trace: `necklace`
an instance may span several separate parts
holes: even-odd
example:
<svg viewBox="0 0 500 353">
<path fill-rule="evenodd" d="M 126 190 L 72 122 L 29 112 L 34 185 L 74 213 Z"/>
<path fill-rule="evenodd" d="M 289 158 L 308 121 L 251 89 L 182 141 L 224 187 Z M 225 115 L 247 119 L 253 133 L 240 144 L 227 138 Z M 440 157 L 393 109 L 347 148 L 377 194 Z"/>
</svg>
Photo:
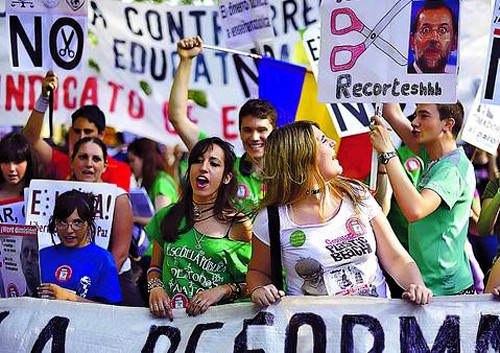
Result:
<svg viewBox="0 0 500 353">
<path fill-rule="evenodd" d="M 205 237 L 205 234 L 200 233 L 195 227 L 193 227 L 194 231 L 195 245 L 196 250 L 201 250 L 202 248 L 202 242 Z M 200 235 L 200 237 L 197 236 Z"/>
<path fill-rule="evenodd" d="M 194 219 L 195 221 L 199 221 L 203 214 L 204 213 L 208 212 L 214 209 L 214 206 L 208 208 L 203 210 L 200 210 L 199 206 L 202 205 L 213 205 L 213 203 L 205 204 L 198 204 L 193 201 L 193 213 Z"/>
<path fill-rule="evenodd" d="M 322 189 L 317 188 L 319 189 L 311 189 L 306 191 L 306 194 L 307 196 L 312 195 L 317 195 L 320 191 Z"/>
</svg>

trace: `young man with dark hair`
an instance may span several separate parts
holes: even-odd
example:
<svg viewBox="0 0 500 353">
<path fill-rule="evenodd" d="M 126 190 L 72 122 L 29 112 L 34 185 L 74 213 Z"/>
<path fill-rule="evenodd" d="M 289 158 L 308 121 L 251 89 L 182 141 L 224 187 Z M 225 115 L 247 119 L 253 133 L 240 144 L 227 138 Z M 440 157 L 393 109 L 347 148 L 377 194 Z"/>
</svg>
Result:
<svg viewBox="0 0 500 353">
<path fill-rule="evenodd" d="M 235 167 L 236 175 L 238 182 L 238 193 L 236 198 L 239 208 L 245 211 L 251 210 L 263 198 L 265 187 L 258 173 L 258 166 L 264 153 L 265 142 L 268 136 L 275 127 L 277 120 L 277 114 L 273 106 L 268 101 L 259 99 L 251 99 L 242 106 L 239 113 L 239 131 L 245 153 L 236 160 Z M 188 101 L 188 91 L 192 62 L 192 60 L 202 52 L 203 42 L 200 37 L 183 38 L 177 45 L 177 50 L 180 57 L 180 62 L 176 72 L 170 95 L 169 108 L 169 118 L 181 138 L 189 150 L 193 147 L 198 140 L 207 137 L 196 124 L 189 120 L 187 113 Z"/>
<path fill-rule="evenodd" d="M 443 1 L 426 1 L 413 20 L 410 38 L 410 48 L 414 54 L 414 62 L 408 66 L 408 73 L 447 73 L 447 66 L 451 52 L 457 50 L 458 36 L 458 23 L 455 15 L 450 7 Z"/>
<path fill-rule="evenodd" d="M 371 138 L 373 145 L 380 154 L 380 163 L 384 166 L 398 204 L 409 223 L 408 230 L 408 241 L 409 251 L 419 267 L 427 286 L 437 295 L 474 294 L 473 281 L 470 266 L 464 248 L 467 237 L 469 219 L 475 184 L 474 170 L 464 151 L 456 146 L 456 139 L 463 122 L 464 109 L 460 103 L 454 104 L 418 104 L 415 113 L 415 119 L 410 123 L 397 104 L 384 104 L 384 116 L 401 138 L 416 154 L 422 144 L 431 160 L 416 187 L 411 183 L 398 159 L 387 130 L 378 117 L 374 117 L 375 123 L 372 127 Z"/>
<path fill-rule="evenodd" d="M 45 112 L 48 106 L 48 98 L 50 94 L 50 90 L 54 91 L 57 87 L 58 83 L 58 79 L 55 73 L 49 71 L 46 75 L 42 84 L 42 93 L 38 99 L 32 112 L 23 130 L 23 134 L 32 142 L 38 154 L 45 169 L 46 177 L 59 180 L 69 180 L 71 175 L 70 156 L 75 142 L 81 138 L 86 137 L 97 137 L 101 139 L 104 137 L 106 122 L 104 113 L 95 105 L 86 105 L 79 108 L 71 115 L 72 121 L 72 125 L 68 132 L 69 138 L 69 155 L 61 152 L 41 138 L 41 133 Z M 109 156 L 107 157 L 107 167 L 102 176 L 103 181 L 114 184 L 128 191 L 130 187 L 131 170 L 128 164 L 118 161 Z"/>
</svg>

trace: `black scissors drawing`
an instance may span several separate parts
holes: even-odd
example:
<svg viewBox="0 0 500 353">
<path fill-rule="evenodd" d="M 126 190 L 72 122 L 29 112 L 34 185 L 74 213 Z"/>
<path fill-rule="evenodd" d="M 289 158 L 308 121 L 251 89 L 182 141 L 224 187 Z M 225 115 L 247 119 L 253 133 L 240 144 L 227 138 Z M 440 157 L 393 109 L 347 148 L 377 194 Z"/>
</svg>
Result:
<svg viewBox="0 0 500 353">
<path fill-rule="evenodd" d="M 361 33 L 366 39 L 361 43 L 357 45 L 351 45 L 335 46 L 332 51 L 330 57 L 330 66 L 332 71 L 350 70 L 355 64 L 357 60 L 368 48 L 372 44 L 385 53 L 398 64 L 401 66 L 407 66 L 407 58 L 402 54 L 391 44 L 381 37 L 380 35 L 388 25 L 412 0 L 399 0 L 393 6 L 379 21 L 373 29 L 368 28 L 356 15 L 352 9 L 348 8 L 341 8 L 333 10 L 331 14 L 331 33 L 334 35 L 342 35 L 354 31 Z M 350 25 L 343 28 L 337 28 L 337 17 L 340 15 L 346 15 L 350 21 Z M 349 61 L 342 64 L 338 64 L 336 59 L 339 52 L 346 52 L 350 52 L 351 56 Z"/>
<path fill-rule="evenodd" d="M 75 33 L 72 29 L 68 39 L 66 33 L 63 28 L 62 31 L 61 29 L 64 44 L 64 48 L 59 49 L 59 55 L 64 56 L 69 56 L 69 58 L 74 58 L 75 54 L 75 53 L 71 48 L 71 43 L 73 39 Z"/>
</svg>

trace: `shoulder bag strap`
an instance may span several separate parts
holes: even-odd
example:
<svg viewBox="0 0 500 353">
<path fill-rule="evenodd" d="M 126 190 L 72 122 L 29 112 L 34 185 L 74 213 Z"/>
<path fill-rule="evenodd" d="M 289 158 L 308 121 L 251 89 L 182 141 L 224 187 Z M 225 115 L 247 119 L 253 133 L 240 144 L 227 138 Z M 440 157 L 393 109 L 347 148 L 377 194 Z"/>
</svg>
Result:
<svg viewBox="0 0 500 353">
<path fill-rule="evenodd" d="M 283 285 L 282 266 L 281 255 L 280 232 L 280 222 L 278 208 L 273 206 L 267 207 L 268 219 L 269 234 L 270 240 L 271 274 L 272 282 L 278 290 L 283 290 Z"/>
</svg>

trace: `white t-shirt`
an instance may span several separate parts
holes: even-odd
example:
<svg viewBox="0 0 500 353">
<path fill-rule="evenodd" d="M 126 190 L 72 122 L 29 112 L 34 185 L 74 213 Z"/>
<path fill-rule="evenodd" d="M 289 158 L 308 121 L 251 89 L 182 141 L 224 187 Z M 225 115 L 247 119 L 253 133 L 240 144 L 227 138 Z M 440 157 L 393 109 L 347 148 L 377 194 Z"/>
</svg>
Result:
<svg viewBox="0 0 500 353">
<path fill-rule="evenodd" d="M 357 295 L 381 297 L 387 297 L 386 281 L 378 262 L 376 254 L 376 241 L 370 222 L 381 210 L 374 198 L 366 191 L 363 203 L 360 207 L 360 215 L 356 216 L 353 204 L 347 196 L 343 198 L 338 211 L 334 217 L 322 223 L 306 225 L 298 225 L 291 220 L 288 206 L 279 206 L 280 224 L 280 240 L 282 252 L 282 263 L 286 271 L 286 279 L 289 295 Z M 267 210 L 263 209 L 256 217 L 253 227 L 254 235 L 265 244 L 269 246 L 269 236 Z"/>
</svg>

